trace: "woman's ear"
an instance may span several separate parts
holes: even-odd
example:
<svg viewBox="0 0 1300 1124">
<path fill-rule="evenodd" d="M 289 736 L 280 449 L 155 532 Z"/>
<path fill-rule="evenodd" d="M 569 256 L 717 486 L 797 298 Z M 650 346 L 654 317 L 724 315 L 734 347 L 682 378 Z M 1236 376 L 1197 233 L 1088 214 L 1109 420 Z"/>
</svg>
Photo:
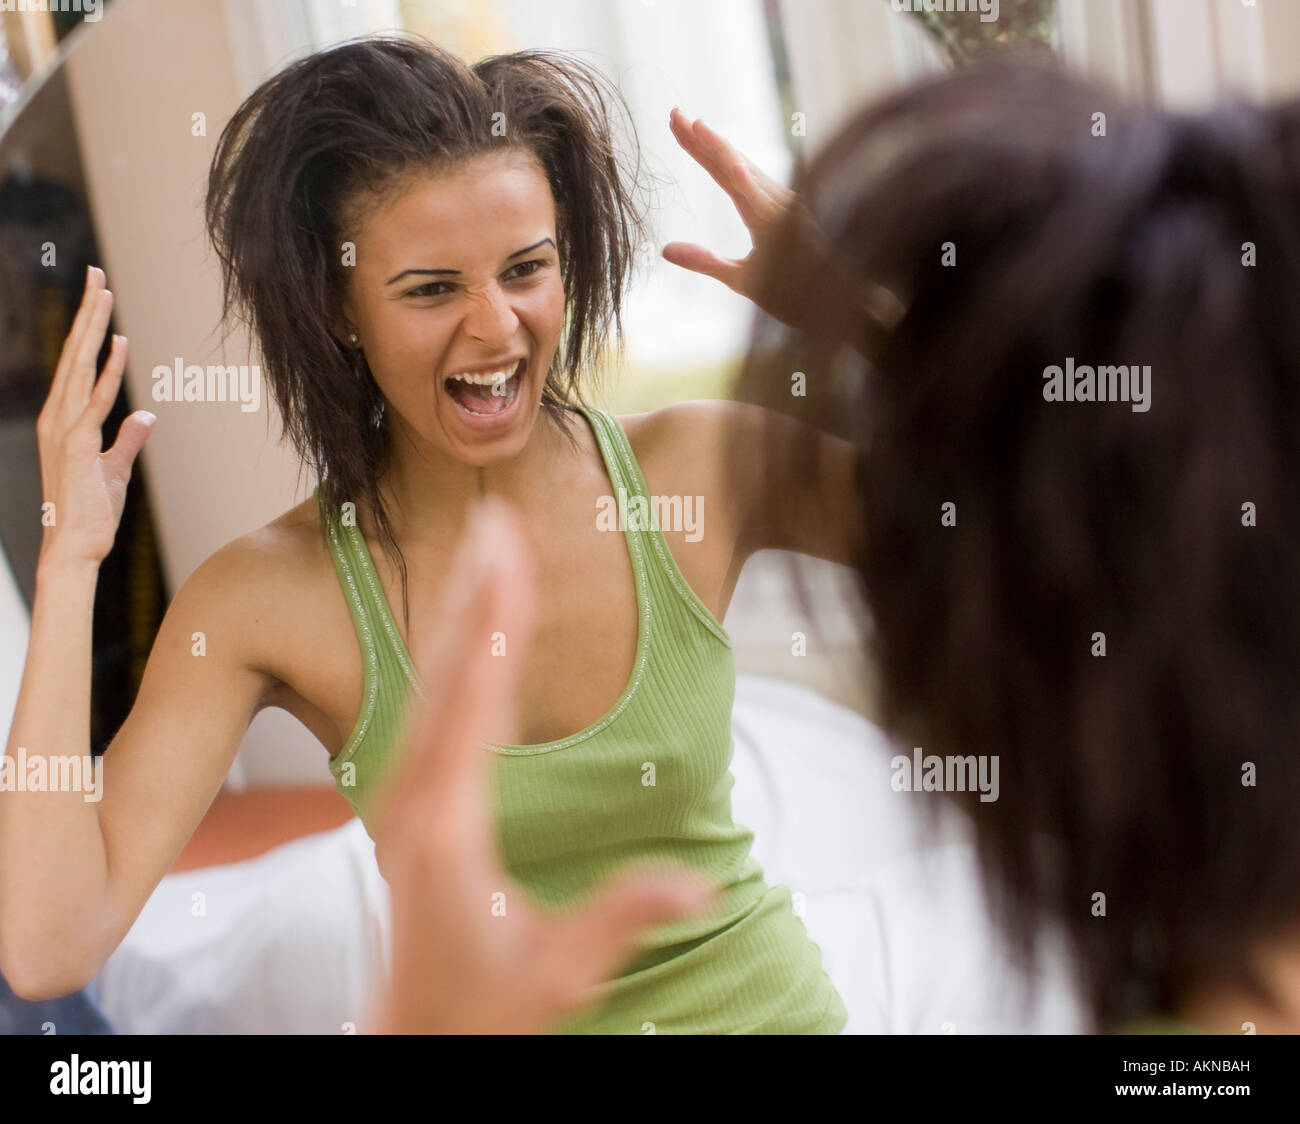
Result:
<svg viewBox="0 0 1300 1124">
<path fill-rule="evenodd" d="M 357 322 L 349 296 L 345 292 L 340 303 L 337 316 L 331 321 L 330 332 L 344 348 L 360 348 L 359 334 L 355 326 Z"/>
<path fill-rule="evenodd" d="M 359 336 L 354 326 L 355 321 L 345 301 L 341 314 L 331 325 L 330 331 L 342 346 L 349 348 L 360 348 Z"/>
</svg>

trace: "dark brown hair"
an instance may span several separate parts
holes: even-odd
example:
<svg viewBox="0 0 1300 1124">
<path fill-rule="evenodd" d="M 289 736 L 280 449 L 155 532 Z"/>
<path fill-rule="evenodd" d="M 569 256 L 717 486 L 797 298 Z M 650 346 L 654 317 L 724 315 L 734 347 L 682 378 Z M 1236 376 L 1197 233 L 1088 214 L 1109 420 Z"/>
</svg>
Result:
<svg viewBox="0 0 1300 1124">
<path fill-rule="evenodd" d="M 1264 996 L 1249 956 L 1300 918 L 1300 689 L 1300 316 L 1300 102 L 1269 108 L 1230 103 L 1198 117 L 1130 106 L 1048 67 L 984 66 L 907 88 L 854 115 L 794 184 L 838 256 L 833 267 L 799 268 L 808 258 L 797 223 L 787 224 L 769 263 L 768 285 L 800 298 L 793 331 L 760 322 L 740 394 L 860 443 L 860 494 L 848 497 L 866 528 L 858 568 L 886 729 L 928 753 L 1000 756 L 1000 798 L 969 805 L 978 850 L 1004 931 L 1029 964 L 1044 923 L 1059 923 L 1070 943 L 1091 1011 L 1102 1028 L 1148 1013 L 1175 1013 L 1199 987 L 1224 985 Z M 1044 369 L 1071 359 L 1080 364 L 1150 364 L 1150 405 L 1046 401 Z M 882 325 L 863 314 L 868 285 L 897 298 L 898 317 Z M 770 462 L 773 485 L 795 493 L 813 466 Z M 807 397 L 790 397 L 792 370 L 806 372 Z M 955 503 L 955 526 L 940 519 L 947 502 Z"/>
<path fill-rule="evenodd" d="M 435 173 L 482 154 L 513 147 L 530 151 L 545 171 L 556 204 L 558 251 L 565 293 L 566 325 L 543 391 L 543 405 L 566 432 L 567 407 L 583 400 L 582 384 L 592 378 L 610 332 L 621 345 L 621 308 L 637 248 L 646 236 L 643 168 L 634 130 L 620 94 L 595 68 L 556 52 L 526 51 L 490 57 L 470 65 L 417 35 L 401 34 L 352 40 L 295 62 L 258 87 L 232 116 L 219 138 L 209 173 L 205 220 L 224 273 L 223 321 L 235 314 L 251 327 L 286 434 L 303 462 L 315 471 L 327 511 L 348 499 L 372 510 L 382 545 L 400 571 L 405 615 L 407 604 L 406 570 L 378 484 L 390 447 L 384 402 L 361 351 L 345 347 L 333 336 L 346 286 L 341 245 L 358 210 L 405 186 L 413 174 Z"/>
</svg>

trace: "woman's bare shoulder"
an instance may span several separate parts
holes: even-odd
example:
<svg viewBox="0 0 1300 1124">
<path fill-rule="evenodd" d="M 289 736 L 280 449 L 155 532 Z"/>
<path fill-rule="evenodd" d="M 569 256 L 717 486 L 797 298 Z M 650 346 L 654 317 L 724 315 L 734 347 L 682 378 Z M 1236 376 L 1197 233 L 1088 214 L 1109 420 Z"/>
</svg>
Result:
<svg viewBox="0 0 1300 1124">
<path fill-rule="evenodd" d="M 313 584 L 332 573 L 315 500 L 309 497 L 266 524 L 227 543 L 202 562 L 185 583 L 182 592 L 191 597 L 218 597 L 233 609 L 269 609 L 285 600 L 294 601 L 311 592 Z"/>
<path fill-rule="evenodd" d="M 751 404 L 721 399 L 705 399 L 679 402 L 644 413 L 620 416 L 618 420 L 638 456 L 670 460 L 683 456 L 690 458 L 718 452 L 728 438 L 742 436 L 748 431 L 758 432 L 767 413 L 762 408 Z"/>
<path fill-rule="evenodd" d="M 331 641 L 352 634 L 345 601 L 339 592 L 337 575 L 323 535 L 315 501 L 309 498 L 262 526 L 235 539 L 215 551 L 195 569 L 172 601 L 167 613 L 187 636 L 196 628 L 207 635 L 210 647 L 219 647 L 231 660 L 287 683 L 306 679 L 322 651 L 346 650 Z"/>
<path fill-rule="evenodd" d="M 653 411 L 618 417 L 651 492 L 672 495 L 705 492 L 731 506 L 742 497 L 741 481 L 729 456 L 762 439 L 766 411 L 755 405 L 726 400 L 699 400 L 676 403 Z"/>
</svg>

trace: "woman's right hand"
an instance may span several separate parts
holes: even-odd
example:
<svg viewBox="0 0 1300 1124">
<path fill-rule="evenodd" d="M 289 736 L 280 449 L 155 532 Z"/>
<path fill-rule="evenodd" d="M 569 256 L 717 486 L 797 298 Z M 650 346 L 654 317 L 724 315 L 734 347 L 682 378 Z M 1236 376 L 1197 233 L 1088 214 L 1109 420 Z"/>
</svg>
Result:
<svg viewBox="0 0 1300 1124">
<path fill-rule="evenodd" d="M 109 322 L 113 303 L 101 269 L 89 268 L 83 300 L 62 349 L 49 394 L 36 423 L 43 488 L 42 523 L 46 526 L 39 559 L 98 565 L 111 549 L 122 512 L 133 463 L 157 419 L 146 411 L 135 411 L 122 424 L 115 444 L 102 452 L 102 426 L 117 399 L 127 352 L 125 336 L 115 335 L 103 371 L 96 377 L 96 361 Z"/>
</svg>

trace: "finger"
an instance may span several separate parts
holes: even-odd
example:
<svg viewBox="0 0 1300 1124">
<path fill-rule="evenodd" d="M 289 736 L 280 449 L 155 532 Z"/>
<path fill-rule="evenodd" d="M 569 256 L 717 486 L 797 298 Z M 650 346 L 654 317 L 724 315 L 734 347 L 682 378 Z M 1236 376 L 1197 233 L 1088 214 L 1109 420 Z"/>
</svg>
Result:
<svg viewBox="0 0 1300 1124">
<path fill-rule="evenodd" d="M 682 242 L 670 242 L 663 247 L 662 256 L 672 264 L 716 279 L 739 293 L 741 266 L 739 262 L 721 258 L 701 245 Z"/>
<path fill-rule="evenodd" d="M 732 184 L 732 190 L 754 213 L 754 219 L 760 219 L 789 205 L 794 195 L 791 191 L 776 183 L 721 135 L 700 119 L 693 123 L 692 129 L 707 159 Z"/>
<path fill-rule="evenodd" d="M 551 950 L 558 959 L 556 975 L 573 979 L 576 969 L 578 986 L 588 988 L 613 976 L 637 952 L 639 940 L 647 929 L 679 919 L 708 914 L 721 900 L 720 890 L 699 875 L 674 869 L 648 869 L 626 873 L 600 892 L 598 898 L 579 915 L 551 929 Z"/>
<path fill-rule="evenodd" d="M 758 220 L 765 224 L 776 221 L 784 212 L 790 201 L 780 199 L 760 186 L 754 169 L 746 162 L 740 161 L 733 165 L 733 175 L 741 191 L 749 200 Z"/>
<path fill-rule="evenodd" d="M 96 426 L 101 426 L 115 403 L 121 384 L 127 350 L 127 341 L 125 336 L 114 334 L 109 355 L 93 390 L 86 412 L 88 420 L 93 421 Z"/>
<path fill-rule="evenodd" d="M 102 455 L 106 466 L 116 476 L 120 478 L 128 477 L 135 459 L 156 423 L 156 416 L 146 411 L 136 411 L 127 417 L 120 426 L 117 438 L 112 447 Z"/>
<path fill-rule="evenodd" d="M 87 403 L 97 367 L 96 361 L 111 317 L 113 302 L 112 292 L 105 289 L 98 291 L 91 315 L 70 362 L 64 398 L 65 409 L 79 413 Z"/>
<path fill-rule="evenodd" d="M 705 170 L 732 200 L 747 227 L 752 227 L 758 218 L 751 201 L 732 174 L 733 160 L 719 159 L 719 147 L 697 128 L 701 122 L 692 125 L 676 110 L 670 119 L 674 134 L 682 146 Z"/>
<path fill-rule="evenodd" d="M 477 753 L 477 730 L 465 731 L 466 718 L 481 718 L 488 675 L 486 646 L 466 642 L 467 636 L 479 632 L 494 575 L 494 560 L 484 557 L 472 532 L 463 538 L 432 627 L 421 631 L 422 638 L 432 634 L 437 646 L 424 639 L 416 667 L 437 669 L 424 672 L 422 696 L 414 698 L 397 743 L 402 761 L 387 777 L 375 798 L 377 859 L 382 853 L 381 870 L 388 870 L 387 856 L 395 845 L 405 849 L 424 846 L 409 835 L 425 821 L 451 837 L 468 836 L 464 845 L 479 848 L 478 836 L 482 831 L 485 783 L 470 770 L 483 754 Z M 466 755 L 472 759 L 453 775 L 448 757 Z M 405 842 L 390 843 L 396 836 Z"/>
<path fill-rule="evenodd" d="M 721 165 L 727 167 L 732 177 L 738 180 L 740 170 L 747 174 L 751 190 L 762 198 L 768 199 L 780 206 L 788 205 L 793 196 L 793 192 L 770 177 L 721 135 L 700 119 L 694 123 L 693 128 L 703 141 L 711 158 Z"/>
<path fill-rule="evenodd" d="M 488 496 L 478 505 L 467 527 L 465 549 L 460 552 L 446 585 L 452 595 L 444 600 L 441 633 L 426 629 L 419 638 L 416 650 L 424 654 L 423 664 L 427 667 L 426 687 L 447 677 L 462 678 L 466 658 L 489 659 L 487 680 L 500 686 L 518 671 L 530 634 L 535 595 L 531 553 L 519 514 L 499 498 Z M 509 719 L 507 704 L 514 698 L 511 691 L 501 690 L 493 710 L 500 718 Z M 475 589 L 478 595 L 469 602 L 456 593 L 461 589 Z"/>
<path fill-rule="evenodd" d="M 72 366 L 72 358 L 78 353 L 81 342 L 94 311 L 103 283 L 103 273 L 94 267 L 89 267 L 86 286 L 83 292 L 83 296 L 72 324 L 62 346 L 52 382 L 49 398 L 56 407 L 61 406 L 69 380 L 68 373 Z"/>
<path fill-rule="evenodd" d="M 725 188 L 731 185 L 721 182 L 729 179 L 727 165 L 719 162 L 716 155 L 716 146 L 709 144 L 707 136 L 697 129 L 698 122 L 694 122 L 676 108 L 670 119 L 670 125 L 675 137 L 692 158 L 699 163 Z"/>
<path fill-rule="evenodd" d="M 531 557 L 518 517 L 500 501 L 488 496 L 473 517 L 444 588 L 448 591 L 434 628 L 421 631 L 420 665 L 425 668 L 425 700 L 413 719 L 409 751 L 392 794 L 391 815 L 443 816 L 453 821 L 456 829 L 473 833 L 475 838 L 463 840 L 466 847 L 491 847 L 485 827 L 490 815 L 488 784 L 490 756 L 481 748 L 489 729 L 507 714 L 506 700 L 513 700 L 531 628 L 535 591 Z M 505 631 L 506 643 L 502 655 L 493 655 L 492 632 Z"/>
</svg>

